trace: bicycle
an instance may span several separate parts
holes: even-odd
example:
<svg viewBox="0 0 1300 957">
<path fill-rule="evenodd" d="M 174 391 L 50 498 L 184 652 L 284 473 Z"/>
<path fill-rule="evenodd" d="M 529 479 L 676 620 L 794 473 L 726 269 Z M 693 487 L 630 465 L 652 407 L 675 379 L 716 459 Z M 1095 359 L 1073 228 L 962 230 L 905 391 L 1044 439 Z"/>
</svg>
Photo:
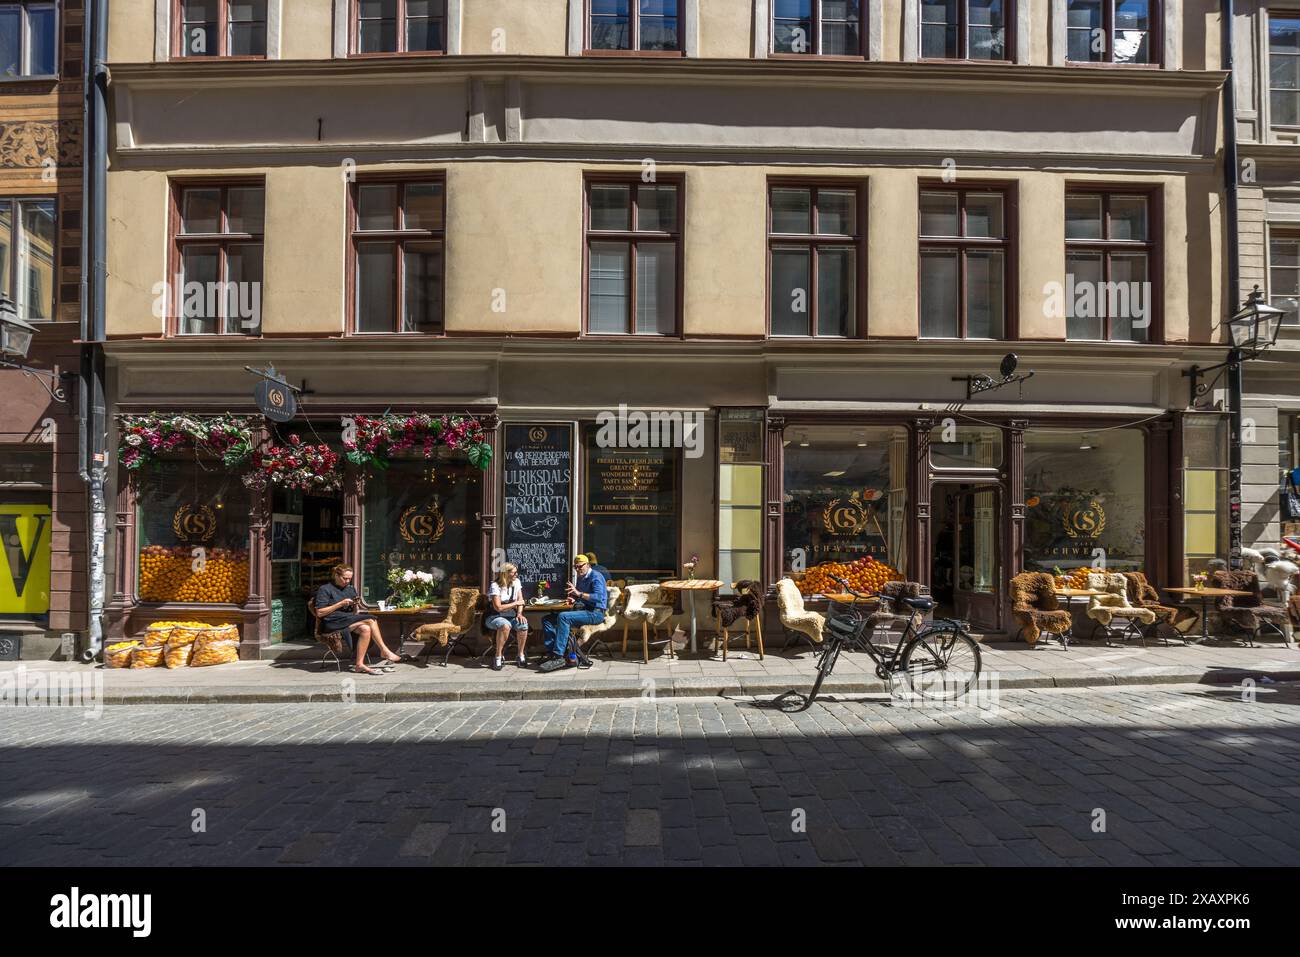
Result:
<svg viewBox="0 0 1300 957">
<path fill-rule="evenodd" d="M 978 644 L 969 634 L 967 623 L 957 619 L 936 619 L 922 630 L 923 615 L 934 608 L 935 602 L 931 597 L 907 598 L 855 591 L 844 579 L 833 578 L 847 593 L 857 599 L 876 599 L 889 604 L 898 603 L 913 611 L 897 644 L 891 648 L 878 646 L 867 632 L 870 615 L 853 605 L 845 605 L 838 614 L 833 606 L 826 622 L 824 645 L 818 660 L 816 680 L 809 694 L 805 696 L 793 689 L 772 700 L 771 705 L 782 710 L 803 711 L 812 706 L 826 677 L 831 674 L 842 650 L 847 646 L 866 652 L 876 664 L 875 675 L 892 686 L 895 675 L 901 674 L 911 692 L 925 701 L 953 701 L 965 695 L 978 679 L 981 668 L 981 656 Z M 799 701 L 800 707 L 787 710 L 783 703 Z"/>
</svg>

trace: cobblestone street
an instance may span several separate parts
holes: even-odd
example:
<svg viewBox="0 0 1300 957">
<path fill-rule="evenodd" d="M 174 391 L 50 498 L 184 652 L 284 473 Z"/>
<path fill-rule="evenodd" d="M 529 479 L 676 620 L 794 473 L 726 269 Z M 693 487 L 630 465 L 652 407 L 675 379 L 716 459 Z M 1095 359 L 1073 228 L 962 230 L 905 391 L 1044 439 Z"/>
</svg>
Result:
<svg viewBox="0 0 1300 957">
<path fill-rule="evenodd" d="M 1251 695 L 1233 687 L 1164 686 L 1005 691 L 994 710 L 921 711 L 882 697 L 819 704 L 792 716 L 739 701 L 704 699 L 108 707 L 98 719 L 70 709 L 8 708 L 0 716 L 0 862 L 7 864 L 745 864 L 1068 864 L 1073 865 L 1300 864 L 1300 687 L 1264 684 Z"/>
</svg>

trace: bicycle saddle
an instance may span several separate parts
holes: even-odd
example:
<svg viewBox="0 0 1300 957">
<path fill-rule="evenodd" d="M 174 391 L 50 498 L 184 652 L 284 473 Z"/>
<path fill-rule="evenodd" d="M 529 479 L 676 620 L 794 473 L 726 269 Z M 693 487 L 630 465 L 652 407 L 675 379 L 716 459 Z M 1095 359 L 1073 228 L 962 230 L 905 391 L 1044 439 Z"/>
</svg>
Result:
<svg viewBox="0 0 1300 957">
<path fill-rule="evenodd" d="M 908 607 L 914 610 L 924 611 L 928 611 L 934 608 L 936 603 L 932 597 L 924 596 L 916 598 L 899 597 L 895 600 Z"/>
</svg>

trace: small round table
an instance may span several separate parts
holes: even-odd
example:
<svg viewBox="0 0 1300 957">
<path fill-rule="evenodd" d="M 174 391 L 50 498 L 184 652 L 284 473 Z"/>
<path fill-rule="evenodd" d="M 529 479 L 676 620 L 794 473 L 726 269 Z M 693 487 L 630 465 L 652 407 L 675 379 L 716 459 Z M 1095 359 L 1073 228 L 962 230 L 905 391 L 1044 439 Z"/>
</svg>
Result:
<svg viewBox="0 0 1300 957">
<path fill-rule="evenodd" d="M 1201 638 L 1197 641 L 1190 643 L 1200 643 L 1209 639 L 1208 624 L 1209 603 L 1211 599 L 1230 596 L 1235 597 L 1249 597 L 1251 593 L 1238 590 L 1209 587 L 1199 588 L 1172 587 L 1164 589 L 1170 593 L 1199 599 L 1202 605 L 1201 616 Z"/>
<path fill-rule="evenodd" d="M 1056 588 L 1053 595 L 1064 601 L 1065 609 L 1071 616 L 1070 625 L 1065 632 L 1058 636 L 1065 650 L 1069 651 L 1069 641 L 1074 638 L 1073 632 L 1074 618 L 1070 606 L 1077 600 L 1087 600 L 1105 593 L 1092 589 Z"/>
<path fill-rule="evenodd" d="M 418 606 L 380 610 L 376 607 L 368 607 L 361 609 L 362 612 L 382 621 L 386 619 L 396 619 L 399 626 L 399 635 L 398 646 L 399 652 L 408 635 L 410 619 L 421 616 L 440 607 L 432 604 Z"/>
<path fill-rule="evenodd" d="M 690 621 L 690 649 L 692 653 L 697 653 L 697 629 L 695 596 L 697 592 L 714 592 L 721 588 L 723 583 L 717 580 L 692 579 L 664 581 L 660 583 L 660 588 L 669 591 L 685 592 L 687 598 Z"/>
</svg>

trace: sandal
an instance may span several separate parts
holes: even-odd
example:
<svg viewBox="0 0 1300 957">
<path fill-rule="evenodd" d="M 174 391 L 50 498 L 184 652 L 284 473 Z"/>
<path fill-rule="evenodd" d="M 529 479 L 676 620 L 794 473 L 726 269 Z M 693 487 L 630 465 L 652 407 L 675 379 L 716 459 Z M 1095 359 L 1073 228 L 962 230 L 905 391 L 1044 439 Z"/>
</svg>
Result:
<svg viewBox="0 0 1300 957">
<path fill-rule="evenodd" d="M 355 665 L 351 665 L 348 670 L 353 673 L 371 675 L 377 675 L 381 672 L 376 671 L 364 666 L 360 667 Z"/>
</svg>

